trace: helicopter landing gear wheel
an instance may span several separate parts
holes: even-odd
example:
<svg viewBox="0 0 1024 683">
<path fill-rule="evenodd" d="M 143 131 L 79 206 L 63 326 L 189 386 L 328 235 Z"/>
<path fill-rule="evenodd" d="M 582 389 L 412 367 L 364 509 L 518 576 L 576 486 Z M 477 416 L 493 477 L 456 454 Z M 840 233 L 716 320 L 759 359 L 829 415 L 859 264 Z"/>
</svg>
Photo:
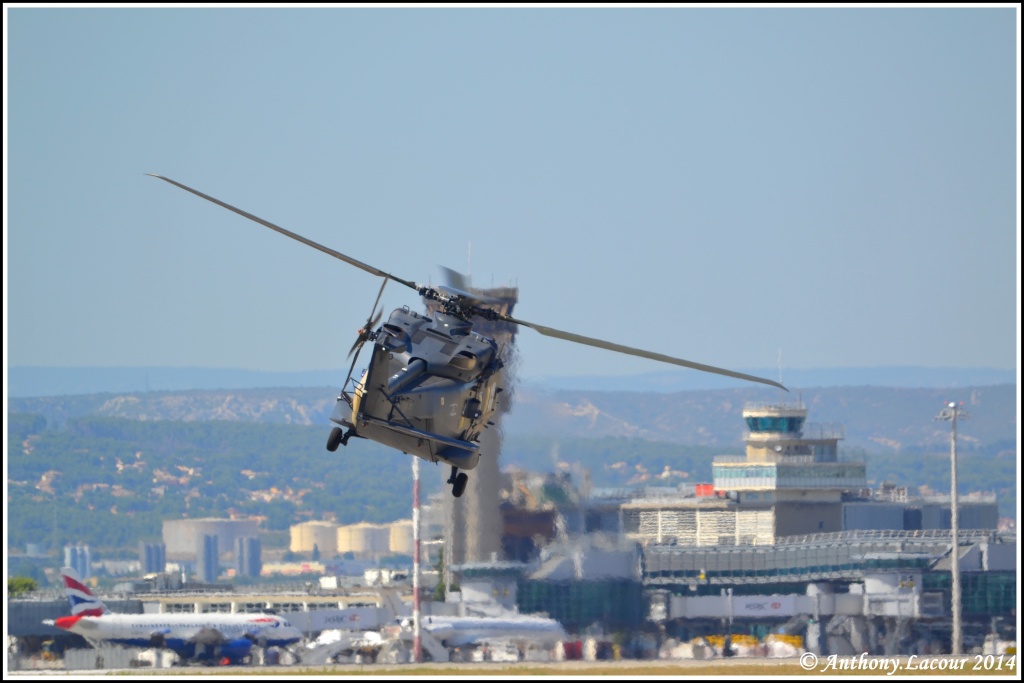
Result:
<svg viewBox="0 0 1024 683">
<path fill-rule="evenodd" d="M 450 476 L 446 483 L 453 485 L 452 495 L 457 498 L 462 496 L 468 482 L 468 475 L 465 473 L 459 473 L 457 467 L 452 466 Z"/>
<path fill-rule="evenodd" d="M 468 483 L 468 475 L 465 473 L 459 473 L 455 478 L 452 492 L 453 496 L 457 498 L 462 496 Z"/>
<path fill-rule="evenodd" d="M 343 432 L 341 428 L 335 426 L 332 430 L 328 438 L 326 446 L 327 450 L 331 452 L 335 452 L 340 444 L 347 440 L 343 436 Z"/>
</svg>

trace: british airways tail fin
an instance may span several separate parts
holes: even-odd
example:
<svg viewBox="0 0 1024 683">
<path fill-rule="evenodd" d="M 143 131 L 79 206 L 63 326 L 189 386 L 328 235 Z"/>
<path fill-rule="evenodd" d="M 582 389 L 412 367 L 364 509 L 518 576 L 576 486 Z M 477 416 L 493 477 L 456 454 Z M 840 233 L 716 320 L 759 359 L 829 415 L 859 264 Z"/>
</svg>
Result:
<svg viewBox="0 0 1024 683">
<path fill-rule="evenodd" d="M 99 616 L 109 611 L 101 600 L 83 583 L 74 569 L 70 567 L 62 567 L 61 573 L 65 587 L 65 591 L 70 605 L 72 616 Z"/>
</svg>

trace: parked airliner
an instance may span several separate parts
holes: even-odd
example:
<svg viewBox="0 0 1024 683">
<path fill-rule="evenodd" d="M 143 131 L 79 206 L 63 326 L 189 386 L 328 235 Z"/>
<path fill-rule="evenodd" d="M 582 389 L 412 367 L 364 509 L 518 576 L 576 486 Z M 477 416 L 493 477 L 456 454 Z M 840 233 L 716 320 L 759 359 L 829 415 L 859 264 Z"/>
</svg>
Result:
<svg viewBox="0 0 1024 683">
<path fill-rule="evenodd" d="M 302 633 L 281 616 L 259 613 L 225 613 L 121 614 L 111 613 L 104 604 L 80 579 L 74 569 L 65 566 L 61 571 L 72 615 L 45 622 L 83 637 L 95 647 L 102 644 L 174 650 L 182 662 L 195 661 L 239 665 L 247 660 L 254 644 L 263 647 L 286 647 L 302 640 Z"/>
<path fill-rule="evenodd" d="M 450 648 L 482 643 L 492 640 L 514 640 L 519 639 L 550 646 L 569 638 L 559 621 L 545 617 L 515 614 L 511 614 L 503 617 L 463 617 L 429 616 L 422 621 L 422 628 Z"/>
</svg>

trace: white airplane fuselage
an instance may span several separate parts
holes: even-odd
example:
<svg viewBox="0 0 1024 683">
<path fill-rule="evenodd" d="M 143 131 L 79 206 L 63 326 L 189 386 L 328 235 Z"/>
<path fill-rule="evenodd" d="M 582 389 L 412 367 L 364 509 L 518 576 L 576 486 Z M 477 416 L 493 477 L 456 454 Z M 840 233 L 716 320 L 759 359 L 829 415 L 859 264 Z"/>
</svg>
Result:
<svg viewBox="0 0 1024 683">
<path fill-rule="evenodd" d="M 302 639 L 302 633 L 279 616 L 266 614 L 198 614 L 185 613 L 163 614 L 107 614 L 97 616 L 68 616 L 56 620 L 55 625 L 83 637 L 92 643 L 103 642 L 126 646 L 153 647 L 155 638 L 164 640 L 162 646 L 180 652 L 184 652 L 194 648 L 196 636 L 204 630 L 218 632 L 227 642 L 243 638 L 247 635 L 254 636 L 262 646 L 288 646 Z"/>
<path fill-rule="evenodd" d="M 553 619 L 523 615 L 504 617 L 430 617 L 422 623 L 422 628 L 450 647 L 482 642 L 493 639 L 519 639 L 540 643 L 553 644 L 558 641 L 567 639 L 567 635 L 560 623 Z"/>
</svg>

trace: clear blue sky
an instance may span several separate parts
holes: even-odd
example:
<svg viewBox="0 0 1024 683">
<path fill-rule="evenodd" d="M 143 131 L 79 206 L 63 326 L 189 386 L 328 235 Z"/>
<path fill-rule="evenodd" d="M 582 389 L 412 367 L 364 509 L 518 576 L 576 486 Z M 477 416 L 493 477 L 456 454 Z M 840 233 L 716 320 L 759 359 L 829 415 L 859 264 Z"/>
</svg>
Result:
<svg viewBox="0 0 1024 683">
<path fill-rule="evenodd" d="M 475 285 L 518 284 L 518 318 L 732 369 L 775 367 L 779 354 L 788 368 L 914 366 L 1016 368 L 1019 351 L 1019 14 L 1015 8 L 587 8 L 31 8 L 5 5 L 5 359 L 8 366 L 201 366 L 283 371 L 340 368 L 377 292 L 378 279 L 144 174 L 163 174 L 405 279 L 438 282 L 441 264 L 472 273 Z M 582 347 L 522 330 L 520 376 L 641 373 L 662 369 L 658 363 Z M 389 284 L 385 305 L 421 307 L 413 291 Z"/>
</svg>

